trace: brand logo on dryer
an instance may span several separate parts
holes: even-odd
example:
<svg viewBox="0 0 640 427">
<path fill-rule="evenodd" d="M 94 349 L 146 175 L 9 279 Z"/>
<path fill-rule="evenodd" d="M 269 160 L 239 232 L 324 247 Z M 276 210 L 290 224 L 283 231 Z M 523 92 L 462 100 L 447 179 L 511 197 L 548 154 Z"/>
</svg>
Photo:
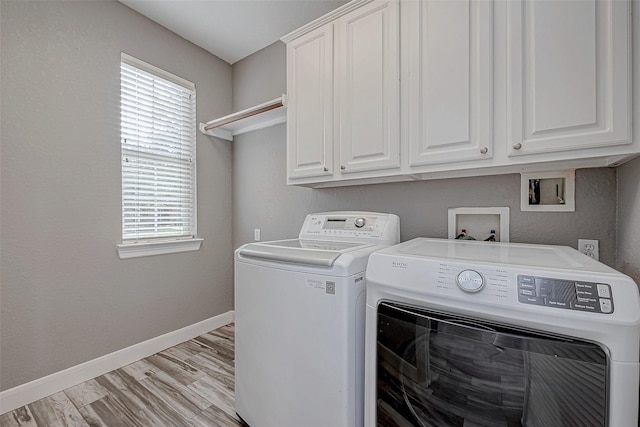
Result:
<svg viewBox="0 0 640 427">
<path fill-rule="evenodd" d="M 409 266 L 410 265 L 406 262 L 402 261 L 392 261 L 392 267 L 395 268 L 408 268 Z"/>
</svg>

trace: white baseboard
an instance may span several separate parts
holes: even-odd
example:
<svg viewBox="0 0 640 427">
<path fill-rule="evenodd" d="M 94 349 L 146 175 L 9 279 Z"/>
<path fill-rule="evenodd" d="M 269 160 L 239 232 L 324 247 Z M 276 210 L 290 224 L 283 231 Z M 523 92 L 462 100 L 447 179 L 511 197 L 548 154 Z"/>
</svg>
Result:
<svg viewBox="0 0 640 427">
<path fill-rule="evenodd" d="M 197 323 L 134 345 L 83 363 L 7 390 L 0 393 L 0 415 L 78 384 L 117 369 L 213 330 L 233 322 L 234 318 L 234 312 L 230 311 Z"/>
</svg>

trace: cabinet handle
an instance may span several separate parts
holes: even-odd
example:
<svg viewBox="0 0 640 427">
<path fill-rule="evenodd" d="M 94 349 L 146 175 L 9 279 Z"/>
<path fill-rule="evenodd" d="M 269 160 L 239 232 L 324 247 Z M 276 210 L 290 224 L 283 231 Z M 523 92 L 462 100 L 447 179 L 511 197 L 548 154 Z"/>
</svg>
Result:
<svg viewBox="0 0 640 427">
<path fill-rule="evenodd" d="M 481 154 L 486 154 L 488 153 L 488 149 L 487 147 L 483 147 L 480 151 Z"/>
<path fill-rule="evenodd" d="M 340 168 L 341 170 L 345 170 L 347 168 L 343 165 L 341 165 Z"/>
<path fill-rule="evenodd" d="M 513 145 L 513 148 L 516 150 L 520 150 L 522 148 L 522 144 L 521 143 L 517 143 Z"/>
<path fill-rule="evenodd" d="M 328 168 L 326 167 L 322 168 L 324 169 L 324 172 L 328 172 Z"/>
</svg>

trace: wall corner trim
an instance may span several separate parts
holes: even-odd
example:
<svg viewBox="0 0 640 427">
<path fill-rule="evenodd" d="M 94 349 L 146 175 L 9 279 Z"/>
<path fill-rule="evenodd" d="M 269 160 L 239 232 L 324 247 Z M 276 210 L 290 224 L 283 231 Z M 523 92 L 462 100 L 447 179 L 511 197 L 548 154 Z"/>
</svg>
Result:
<svg viewBox="0 0 640 427">
<path fill-rule="evenodd" d="M 134 345 L 32 381 L 4 391 L 0 393 L 0 415 L 45 397 L 127 365 L 134 362 L 228 324 L 234 322 L 234 310 L 227 312 Z"/>
</svg>

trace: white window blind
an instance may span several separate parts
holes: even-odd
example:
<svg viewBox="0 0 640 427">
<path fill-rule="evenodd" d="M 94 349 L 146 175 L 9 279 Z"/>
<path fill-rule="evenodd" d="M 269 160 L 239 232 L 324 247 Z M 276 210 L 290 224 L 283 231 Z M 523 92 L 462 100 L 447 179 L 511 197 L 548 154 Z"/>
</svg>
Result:
<svg viewBox="0 0 640 427">
<path fill-rule="evenodd" d="M 134 242 L 160 238 L 185 238 L 194 237 L 196 233 L 196 198 L 195 177 L 196 155 L 195 86 L 191 83 L 122 53 L 121 68 L 121 140 L 122 162 L 122 241 Z"/>
</svg>

